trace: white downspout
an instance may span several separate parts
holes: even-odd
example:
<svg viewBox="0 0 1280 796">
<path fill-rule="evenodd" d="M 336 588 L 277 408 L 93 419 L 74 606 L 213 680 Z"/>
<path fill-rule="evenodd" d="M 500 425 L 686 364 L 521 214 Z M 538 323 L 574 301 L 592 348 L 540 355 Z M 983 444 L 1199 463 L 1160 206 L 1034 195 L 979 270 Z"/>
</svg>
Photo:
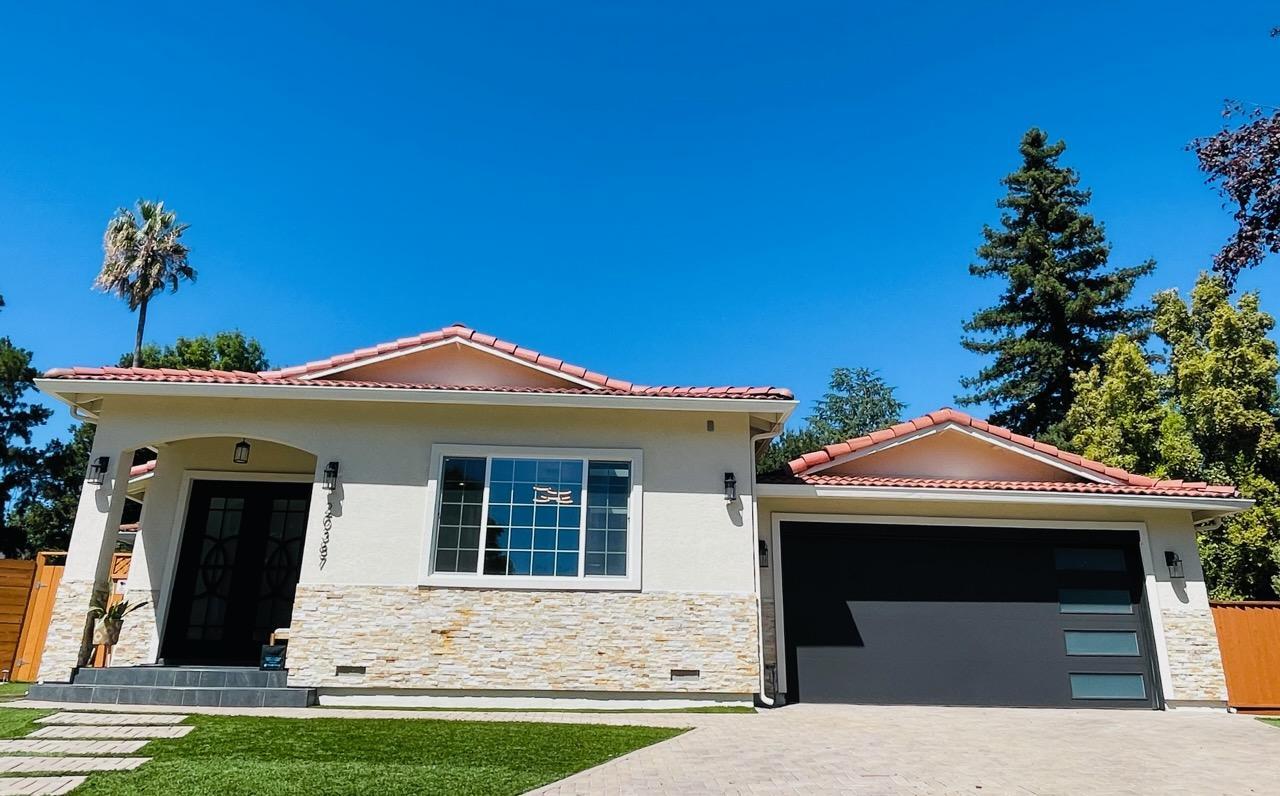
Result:
<svg viewBox="0 0 1280 796">
<path fill-rule="evenodd" d="M 754 576 L 754 589 L 757 600 L 757 612 L 759 620 L 758 642 L 759 696 L 761 702 L 768 707 L 774 707 L 774 699 L 766 693 L 764 646 L 764 623 L 760 571 L 758 559 L 759 530 L 757 516 L 756 471 L 756 453 L 755 446 L 757 442 L 775 437 L 782 431 L 784 421 L 778 421 L 769 430 L 750 437 L 750 487 L 751 501 L 743 508 L 748 508 L 751 546 L 750 555 Z"/>
</svg>

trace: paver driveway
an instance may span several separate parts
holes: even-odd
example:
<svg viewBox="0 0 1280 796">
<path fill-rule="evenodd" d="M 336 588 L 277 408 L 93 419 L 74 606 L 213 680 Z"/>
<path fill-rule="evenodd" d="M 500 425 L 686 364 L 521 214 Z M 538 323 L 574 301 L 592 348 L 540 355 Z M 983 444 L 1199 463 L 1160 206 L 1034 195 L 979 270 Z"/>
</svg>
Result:
<svg viewBox="0 0 1280 796">
<path fill-rule="evenodd" d="M 1280 728 L 1267 726 L 1253 718 L 1217 711 L 1184 709 L 1166 712 L 796 705 L 751 716 L 701 716 L 689 733 L 563 780 L 538 792 L 543 794 L 616 793 L 718 794 L 722 793 L 993 794 L 1280 794 Z"/>
</svg>

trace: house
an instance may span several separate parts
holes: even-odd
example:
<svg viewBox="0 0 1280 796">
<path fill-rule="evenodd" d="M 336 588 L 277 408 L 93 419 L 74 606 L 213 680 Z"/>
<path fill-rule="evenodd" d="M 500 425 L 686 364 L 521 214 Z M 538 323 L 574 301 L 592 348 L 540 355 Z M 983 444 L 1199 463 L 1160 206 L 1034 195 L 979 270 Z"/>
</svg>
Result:
<svg viewBox="0 0 1280 796">
<path fill-rule="evenodd" d="M 87 650 L 86 610 L 103 588 L 124 502 L 138 484 L 133 451 L 154 450 L 125 596 L 150 603 L 129 618 L 112 662 L 153 676 L 155 663 L 203 668 L 253 666 L 269 638 L 287 638 L 287 683 L 332 704 L 700 704 L 790 701 L 1154 707 L 1225 703 L 1223 676 L 1195 542 L 1196 528 L 1248 507 L 1233 488 L 1145 478 L 1075 456 L 947 409 L 803 456 L 782 471 L 755 478 L 756 457 L 798 405 L 789 391 L 774 387 L 650 387 L 624 382 L 456 325 L 305 365 L 260 373 L 102 368 L 53 369 L 36 383 L 98 429 L 40 674 L 45 683 L 71 682 Z"/>
</svg>

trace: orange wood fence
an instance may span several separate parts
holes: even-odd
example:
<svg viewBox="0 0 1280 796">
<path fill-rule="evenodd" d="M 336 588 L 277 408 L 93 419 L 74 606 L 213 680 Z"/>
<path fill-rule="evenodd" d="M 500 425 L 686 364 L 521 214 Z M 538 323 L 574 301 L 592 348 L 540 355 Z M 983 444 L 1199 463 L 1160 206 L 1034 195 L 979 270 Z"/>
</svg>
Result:
<svg viewBox="0 0 1280 796">
<path fill-rule="evenodd" d="M 1280 602 L 1213 602 L 1211 608 L 1215 621 L 1223 661 L 1230 705 L 1244 711 L 1280 711 Z"/>
<path fill-rule="evenodd" d="M 17 654 L 11 674 L 13 680 L 29 682 L 36 678 L 57 590 L 63 574 L 65 553 L 39 552 L 34 561 L 34 578 L 27 601 L 21 635 L 17 647 Z"/>
<path fill-rule="evenodd" d="M 31 560 L 6 560 L 0 560 L 0 669 L 6 670 L 12 675 L 25 615 L 36 569 L 36 562 Z"/>
</svg>

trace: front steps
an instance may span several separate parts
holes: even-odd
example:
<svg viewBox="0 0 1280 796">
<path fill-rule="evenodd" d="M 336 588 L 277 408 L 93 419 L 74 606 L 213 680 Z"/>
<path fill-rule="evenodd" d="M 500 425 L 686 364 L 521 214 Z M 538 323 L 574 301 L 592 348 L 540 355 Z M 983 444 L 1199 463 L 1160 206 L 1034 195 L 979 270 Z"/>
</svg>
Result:
<svg viewBox="0 0 1280 796">
<path fill-rule="evenodd" d="M 83 668 L 76 671 L 71 683 L 48 683 L 31 685 L 26 699 L 43 701 L 125 705 L 144 705 L 190 707 L 306 707 L 317 703 L 315 689 L 288 687 L 286 671 L 265 671 L 250 667 L 206 667 L 134 666 L 129 667 Z"/>
</svg>

